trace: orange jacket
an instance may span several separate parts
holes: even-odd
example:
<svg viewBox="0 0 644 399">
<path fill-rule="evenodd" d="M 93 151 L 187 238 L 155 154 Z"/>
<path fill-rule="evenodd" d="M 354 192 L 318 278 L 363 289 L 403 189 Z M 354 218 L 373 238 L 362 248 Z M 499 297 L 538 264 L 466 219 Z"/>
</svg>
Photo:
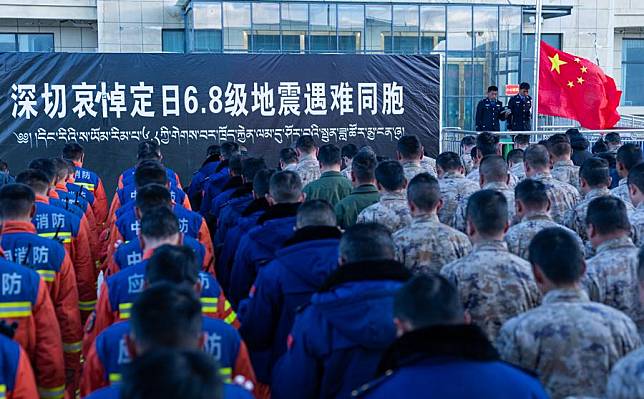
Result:
<svg viewBox="0 0 644 399">
<path fill-rule="evenodd" d="M 13 389 L 7 391 L 7 399 L 30 399 L 38 397 L 38 390 L 36 384 L 34 373 L 26 353 L 22 347 L 18 346 L 19 350 L 19 359 L 16 371 L 15 372 L 15 379 Z"/>
<path fill-rule="evenodd" d="M 92 183 L 88 181 L 75 181 L 75 183 L 85 188 L 94 194 L 95 200 L 92 206 L 97 225 L 100 226 L 106 221 L 108 208 L 108 203 L 104 187 L 102 181 L 95 172 L 87 171 L 96 176 L 96 182 Z M 74 163 L 76 167 L 81 168 L 83 167 L 82 162 L 75 162 Z"/>
<path fill-rule="evenodd" d="M 98 240 L 99 234 L 99 228 L 97 225 L 94 213 L 92 207 L 88 205 L 85 210 L 84 215 L 84 219 L 86 219 L 87 227 L 89 232 L 90 242 L 90 247 L 94 261 L 98 260 L 99 248 Z M 55 189 L 63 191 L 68 193 L 68 189 L 65 183 L 60 183 L 56 185 Z M 50 197 L 55 198 L 60 198 L 56 192 L 53 189 L 50 193 Z"/>
</svg>

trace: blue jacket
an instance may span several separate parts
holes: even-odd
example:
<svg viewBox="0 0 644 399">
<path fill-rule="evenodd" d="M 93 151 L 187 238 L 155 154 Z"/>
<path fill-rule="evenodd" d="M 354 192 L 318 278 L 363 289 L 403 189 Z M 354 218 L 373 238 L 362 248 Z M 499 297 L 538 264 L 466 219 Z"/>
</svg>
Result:
<svg viewBox="0 0 644 399">
<path fill-rule="evenodd" d="M 232 198 L 228 202 L 222 206 L 217 223 L 217 228 L 214 235 L 213 242 L 216 248 L 220 249 L 224 242 L 228 232 L 235 226 L 242 213 L 249 205 L 253 200 L 252 194 L 248 195 L 244 195 Z"/>
<path fill-rule="evenodd" d="M 274 258 L 275 253 L 294 232 L 297 210 L 300 203 L 295 204 L 278 204 L 271 207 L 262 215 L 258 218 L 257 225 L 241 238 L 235 254 L 230 283 L 230 299 L 234 306 L 238 305 L 244 299 L 248 297 L 249 291 L 254 282 L 260 267 L 264 266 Z"/>
<path fill-rule="evenodd" d="M 397 337 L 393 320 L 393 300 L 395 294 L 404 282 L 410 278 L 410 272 L 400 263 L 393 261 L 374 261 L 342 265 L 334 271 L 326 281 L 318 293 L 313 295 L 310 304 L 296 318 L 289 341 L 289 349 L 273 369 L 272 399 L 295 398 L 347 398 L 355 388 L 359 387 L 373 378 L 382 354 Z"/>
<path fill-rule="evenodd" d="M 114 260 L 120 271 L 121 270 L 139 263 L 143 260 L 143 252 L 139 238 L 138 237 L 133 240 L 122 244 L 118 247 L 114 254 Z M 202 266 L 205 255 L 205 249 L 203 245 L 194 238 L 187 236 L 183 236 L 182 244 L 187 246 L 194 250 L 198 264 Z"/>
<path fill-rule="evenodd" d="M 81 195 L 80 191 L 72 191 L 56 190 L 60 201 L 66 203 L 79 207 L 84 212 L 86 212 L 87 208 L 92 206 L 91 205 L 88 200 Z"/>
<path fill-rule="evenodd" d="M 80 197 L 84 198 L 90 205 L 93 205 L 95 201 L 95 196 L 92 191 L 91 191 L 82 185 L 74 183 L 67 183 L 66 186 L 69 192 L 78 193 Z"/>
<path fill-rule="evenodd" d="M 196 195 L 199 195 L 203 189 L 204 182 L 207 178 L 209 176 L 214 173 L 218 166 L 220 162 L 218 160 L 213 162 L 209 162 L 204 165 L 197 171 L 193 175 L 190 185 L 188 189 L 188 194 L 191 198 Z"/>
<path fill-rule="evenodd" d="M 240 331 L 251 352 L 251 357 L 258 351 L 270 350 L 269 359 L 265 364 L 258 364 L 253 356 L 255 372 L 259 381 L 270 385 L 272 367 L 287 350 L 287 337 L 291 330 L 297 309 L 310 301 L 311 296 L 320 288 L 326 279 L 337 266 L 339 241 L 341 233 L 337 227 L 312 226 L 299 229 L 276 253 L 275 259 L 260 270 L 249 300 L 244 308 L 244 313 L 240 314 L 242 325 Z"/>
<path fill-rule="evenodd" d="M 126 170 L 122 173 L 120 177 L 122 182 L 122 186 L 124 187 L 128 185 L 134 185 L 135 181 L 134 180 L 134 176 L 136 169 L 136 165 Z M 168 179 L 172 185 L 176 185 L 178 183 L 177 179 L 177 175 L 172 169 L 165 167 Z"/>
<path fill-rule="evenodd" d="M 223 399 L 253 399 L 253 395 L 251 393 L 236 385 L 230 384 L 224 384 L 223 395 Z M 120 384 L 116 384 L 98 390 L 87 396 L 86 399 L 120 399 Z"/>
<path fill-rule="evenodd" d="M 204 219 L 197 213 L 189 210 L 178 204 L 174 204 L 172 209 L 179 222 L 179 229 L 182 234 L 194 238 L 198 238 L 201 227 Z M 123 238 L 123 242 L 128 242 L 137 238 L 140 231 L 140 221 L 136 215 L 135 209 L 132 207 L 126 211 L 122 212 L 115 222 L 116 227 Z"/>
<path fill-rule="evenodd" d="M 116 194 L 119 198 L 121 206 L 130 202 L 131 201 L 136 199 L 137 188 L 133 183 L 117 190 Z M 178 204 L 183 204 L 185 199 L 186 194 L 179 188 L 175 184 L 171 183 L 169 189 L 172 201 Z"/>
<path fill-rule="evenodd" d="M 35 204 L 36 211 L 32 219 L 32 222 L 36 228 L 39 235 L 46 238 L 55 239 L 62 243 L 70 243 L 72 239 L 78 235 L 80 228 L 80 218 L 70 212 L 64 210 L 53 205 L 37 201 Z"/>
<path fill-rule="evenodd" d="M 13 392 L 15 387 L 25 384 L 19 379 L 28 377 L 19 373 L 25 372 L 24 365 L 19 364 L 28 360 L 25 355 L 23 359 L 21 359 L 20 345 L 8 337 L 0 334 L 0 387 L 5 389 L 0 393 L 3 398 L 6 393 Z"/>
<path fill-rule="evenodd" d="M 355 397 L 374 399 L 400 397 L 408 399 L 426 398 L 430 392 L 432 397 L 456 399 L 548 399 L 547 395 L 536 377 L 528 373 L 500 360 L 498 353 L 481 330 L 473 325 L 438 325 L 408 333 L 397 340 L 384 354 L 379 367 L 381 377 L 359 389 Z"/>
<path fill-rule="evenodd" d="M 209 213 L 212 200 L 220 193 L 231 177 L 228 166 L 228 160 L 223 160 L 218 165 L 214 173 L 207 177 L 203 183 L 204 191 L 204 195 L 199 212 L 204 216 Z"/>
<path fill-rule="evenodd" d="M 223 188 L 221 192 L 213 199 L 210 207 L 209 214 L 218 219 L 222 206 L 231 199 L 232 199 L 234 194 L 240 189 L 244 187 L 243 180 L 239 177 L 233 176 Z"/>
</svg>

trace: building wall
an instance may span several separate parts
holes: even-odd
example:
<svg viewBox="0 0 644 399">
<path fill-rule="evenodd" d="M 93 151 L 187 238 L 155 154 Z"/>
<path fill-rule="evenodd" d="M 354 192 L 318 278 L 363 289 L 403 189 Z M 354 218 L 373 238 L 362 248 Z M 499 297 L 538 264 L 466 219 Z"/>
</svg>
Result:
<svg viewBox="0 0 644 399">
<path fill-rule="evenodd" d="M 96 52 L 98 47 L 98 34 L 95 21 L 67 21 L 40 19 L 0 19 L 0 33 L 51 33 L 54 37 L 54 51 L 59 52 Z"/>
</svg>

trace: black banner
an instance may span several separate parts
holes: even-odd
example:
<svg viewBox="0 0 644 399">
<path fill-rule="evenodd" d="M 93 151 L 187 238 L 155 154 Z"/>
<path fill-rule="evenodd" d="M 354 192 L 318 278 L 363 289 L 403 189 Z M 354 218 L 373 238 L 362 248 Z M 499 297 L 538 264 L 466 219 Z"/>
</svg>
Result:
<svg viewBox="0 0 644 399">
<path fill-rule="evenodd" d="M 437 156 L 439 135 L 439 56 L 361 55 L 132 54 L 4 53 L 0 55 L 0 157 L 8 161 L 13 172 L 23 169 L 31 158 L 45 156 L 58 156 L 65 143 L 76 140 L 86 148 L 86 165 L 104 178 L 108 191 L 113 189 L 117 175 L 135 162 L 137 144 L 144 140 L 154 140 L 161 144 L 165 163 L 179 173 L 187 185 L 191 173 L 201 165 L 207 145 L 234 140 L 247 148 L 251 154 L 264 156 L 270 164 L 276 164 L 279 149 L 292 145 L 300 135 L 312 135 L 318 144 L 333 143 L 340 146 L 348 142 L 371 146 L 380 154 L 394 156 L 396 141 L 404 135 L 418 134 L 430 155 Z"/>
</svg>

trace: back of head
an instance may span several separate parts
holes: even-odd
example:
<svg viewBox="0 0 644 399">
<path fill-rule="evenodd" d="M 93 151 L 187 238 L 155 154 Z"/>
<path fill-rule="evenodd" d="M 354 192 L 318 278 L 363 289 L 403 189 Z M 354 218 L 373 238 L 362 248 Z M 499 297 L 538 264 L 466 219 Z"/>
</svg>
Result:
<svg viewBox="0 0 644 399">
<path fill-rule="evenodd" d="M 57 175 L 57 171 L 56 167 L 54 163 L 51 159 L 45 158 L 38 158 L 33 160 L 29 163 L 28 168 L 38 170 L 42 172 L 46 175 L 50 182 L 53 182 Z"/>
<path fill-rule="evenodd" d="M 163 206 L 150 209 L 141 217 L 141 235 L 144 239 L 157 241 L 170 238 L 179 234 L 179 223 L 177 218 L 169 208 Z"/>
<path fill-rule="evenodd" d="M 7 161 L 2 159 L 0 159 L 0 172 L 7 173 L 9 172 L 9 165 Z"/>
<path fill-rule="evenodd" d="M 616 160 L 621 163 L 626 170 L 629 170 L 642 161 L 642 151 L 640 147 L 632 143 L 626 143 L 619 148 L 616 155 Z"/>
<path fill-rule="evenodd" d="M 568 136 L 564 134 L 555 134 L 548 139 L 548 148 L 552 155 L 558 157 L 562 157 L 571 154 L 572 148 L 570 144 L 570 140 Z"/>
<path fill-rule="evenodd" d="M 562 286 L 574 284 L 581 278 L 584 273 L 585 269 L 583 250 L 578 244 L 577 240 L 570 232 L 559 227 L 553 227 L 542 230 L 536 234 L 530 243 L 529 248 L 529 260 L 532 265 L 537 267 L 542 271 L 546 278 L 555 284 Z"/>
<path fill-rule="evenodd" d="M 269 185 L 269 193 L 275 203 L 296 203 L 301 201 L 302 195 L 302 183 L 301 179 L 297 173 L 290 171 L 281 171 L 272 175 Z"/>
<path fill-rule="evenodd" d="M 498 155 L 486 155 L 481 161 L 479 168 L 479 172 L 481 176 L 483 176 L 486 182 L 501 182 L 505 183 L 508 179 L 508 165 L 502 157 Z"/>
<path fill-rule="evenodd" d="M 267 167 L 266 163 L 263 158 L 247 158 L 242 161 L 242 172 L 241 174 L 245 182 L 250 182 L 252 183 L 255 176 L 258 171 L 268 168 Z"/>
<path fill-rule="evenodd" d="M 237 176 L 241 176 L 243 171 L 243 159 L 241 155 L 233 155 L 229 160 L 228 168 L 229 170 L 231 175 Z"/>
<path fill-rule="evenodd" d="M 82 145 L 73 142 L 71 143 L 67 143 L 63 148 L 62 153 L 62 157 L 69 160 L 76 161 L 81 161 L 84 153 L 84 149 Z"/>
<path fill-rule="evenodd" d="M 172 206 L 172 201 L 170 192 L 165 186 L 158 184 L 148 184 L 138 189 L 135 201 L 135 205 L 143 215 L 150 209 L 158 207 L 167 207 L 169 210 Z"/>
<path fill-rule="evenodd" d="M 208 145 L 207 151 L 206 153 L 207 157 L 220 157 L 221 155 L 221 146 L 216 144 L 214 144 L 209 146 Z"/>
<path fill-rule="evenodd" d="M 357 154 L 358 150 L 357 146 L 352 143 L 351 143 L 343 145 L 341 151 L 341 156 L 348 159 L 351 159 Z"/>
<path fill-rule="evenodd" d="M 605 142 L 610 145 L 613 146 L 620 145 L 621 143 L 621 138 L 618 132 L 611 132 L 607 133 L 604 137 Z"/>
<path fill-rule="evenodd" d="M 498 145 L 499 141 L 499 137 L 489 132 L 482 132 L 476 136 L 476 146 L 481 156 L 492 155 L 497 154 Z"/>
<path fill-rule="evenodd" d="M 240 155 L 240 149 L 239 145 L 235 142 L 226 142 L 221 145 L 220 149 L 221 153 L 221 157 L 226 160 L 228 160 L 235 155 Z"/>
<path fill-rule="evenodd" d="M 508 162 L 512 162 L 514 164 L 518 164 L 523 162 L 524 155 L 524 151 L 521 149 L 512 149 L 507 155 L 507 160 Z"/>
<path fill-rule="evenodd" d="M 609 167 L 609 163 L 605 159 L 594 157 L 586 160 L 582 165 L 579 173 L 581 179 L 585 180 L 588 185 L 593 188 L 596 187 L 609 187 L 611 180 Z"/>
<path fill-rule="evenodd" d="M 464 324 L 464 311 L 456 289 L 445 277 L 438 275 L 421 275 L 413 278 L 404 284 L 396 294 L 394 300 L 394 317 L 401 321 L 409 323 L 414 330 L 425 328 L 436 325 Z"/>
<path fill-rule="evenodd" d="M 179 285 L 184 285 L 188 287 L 192 287 L 200 281 L 199 276 L 200 266 L 197 261 L 194 250 L 187 246 L 163 245 L 155 249 L 154 253 L 148 261 L 146 265 L 145 279 L 148 285 L 164 282 Z"/>
<path fill-rule="evenodd" d="M 458 169 L 463 167 L 463 165 L 460 157 L 457 153 L 448 151 L 449 152 L 444 152 L 438 155 L 436 162 L 437 166 L 441 168 L 445 172 L 453 172 L 458 170 Z"/>
<path fill-rule="evenodd" d="M 628 184 L 633 185 L 639 189 L 644 194 L 644 163 L 640 163 L 633 167 L 629 170 L 628 179 Z"/>
<path fill-rule="evenodd" d="M 280 155 L 280 159 L 283 163 L 288 164 L 296 163 L 298 159 L 297 154 L 295 150 L 289 147 L 290 148 L 283 148 L 280 152 L 279 157 Z"/>
<path fill-rule="evenodd" d="M 526 146 L 530 144 L 530 136 L 526 134 L 516 134 L 513 139 L 514 143 L 518 145 L 522 145 Z"/>
<path fill-rule="evenodd" d="M 168 183 L 168 179 L 166 169 L 158 161 L 150 160 L 146 160 L 138 165 L 135 170 L 134 177 L 135 186 L 138 188 L 150 184 L 156 184 L 165 185 Z"/>
<path fill-rule="evenodd" d="M 335 227 L 337 224 L 337 219 L 333 208 L 326 200 L 310 200 L 305 202 L 298 208 L 296 220 L 296 225 L 298 229 L 311 226 L 330 226 Z"/>
<path fill-rule="evenodd" d="M 34 191 L 27 185 L 19 183 L 7 184 L 0 188 L 0 217 L 3 220 L 11 220 L 16 219 L 29 218 L 32 210 L 35 199 Z"/>
<path fill-rule="evenodd" d="M 593 145 L 591 150 L 593 154 L 598 154 L 602 153 L 607 152 L 609 148 L 605 141 L 601 138 L 599 138 Z"/>
<path fill-rule="evenodd" d="M 400 138 L 397 145 L 397 150 L 403 160 L 416 160 L 420 159 L 423 155 L 423 148 L 421 143 L 419 139 L 414 135 L 408 135 Z"/>
<path fill-rule="evenodd" d="M 341 165 L 342 160 L 341 157 L 341 153 L 340 149 L 336 146 L 332 144 L 327 144 L 320 147 L 318 153 L 318 160 L 321 166 L 331 167 L 332 166 Z"/>
<path fill-rule="evenodd" d="M 375 178 L 375 170 L 377 163 L 377 159 L 374 153 L 368 151 L 360 150 L 352 160 L 352 173 L 357 181 L 361 183 L 365 183 L 373 181 Z"/>
<path fill-rule="evenodd" d="M 308 135 L 302 135 L 297 139 L 296 144 L 296 148 L 302 152 L 308 154 L 315 152 L 316 146 L 315 142 L 312 136 Z"/>
<path fill-rule="evenodd" d="M 26 185 L 30 187 L 35 193 L 40 194 L 46 194 L 49 189 L 51 180 L 49 178 L 45 173 L 39 170 L 33 169 L 28 169 L 23 171 L 16 176 L 16 183 L 21 183 Z"/>
<path fill-rule="evenodd" d="M 63 159 L 61 158 L 53 158 L 51 159 L 54 164 L 56 172 L 57 179 L 60 181 L 65 181 L 67 178 L 69 174 L 69 166 L 67 162 Z"/>
<path fill-rule="evenodd" d="M 427 173 L 421 173 L 412 178 L 407 187 L 407 195 L 408 201 L 421 211 L 430 212 L 436 208 L 441 198 L 441 195 L 439 183 L 437 179 Z"/>
<path fill-rule="evenodd" d="M 547 148 L 542 145 L 538 144 L 529 146 L 524 152 L 524 162 L 531 168 L 540 170 L 549 168 L 550 156 Z"/>
<path fill-rule="evenodd" d="M 476 145 L 476 137 L 474 136 L 469 135 L 462 138 L 460 144 L 462 148 Z"/>
<path fill-rule="evenodd" d="M 161 155 L 160 146 L 154 141 L 145 141 L 138 144 L 137 155 L 137 161 L 148 160 L 159 160 L 162 158 Z"/>
<path fill-rule="evenodd" d="M 477 146 L 473 146 L 475 147 L 472 147 L 469 154 L 472 159 L 476 161 L 478 153 L 478 149 Z"/>
<path fill-rule="evenodd" d="M 546 187 L 542 182 L 528 178 L 519 182 L 515 188 L 515 200 L 520 202 L 530 210 L 543 210 L 548 207 L 549 199 L 546 188 Z"/>
<path fill-rule="evenodd" d="M 611 196 L 602 196 L 594 199 L 589 203 L 586 218 L 586 223 L 593 226 L 596 231 L 602 235 L 607 235 L 621 232 L 626 233 L 630 232 L 631 227 L 624 202 L 619 198 Z"/>
<path fill-rule="evenodd" d="M 471 195 L 467 203 L 467 211 L 466 209 L 467 220 L 473 224 L 479 234 L 483 236 L 493 236 L 503 233 L 508 223 L 508 204 L 504 195 L 498 191 L 492 190 L 481 190 Z"/>
<path fill-rule="evenodd" d="M 131 312 L 131 330 L 137 347 L 143 352 L 153 351 L 162 348 L 185 349 L 198 349 L 200 336 L 202 332 L 201 303 L 194 290 L 187 287 L 163 282 L 150 286 L 141 293 L 134 302 Z"/>
<path fill-rule="evenodd" d="M 530 84 L 526 82 L 522 82 L 521 84 L 520 82 L 519 89 L 522 90 L 529 90 L 530 88 Z"/>
<path fill-rule="evenodd" d="M 387 191 L 396 191 L 404 189 L 405 185 L 405 177 L 402 165 L 397 161 L 384 161 L 379 163 L 375 170 L 375 177 L 378 183 Z"/>
<path fill-rule="evenodd" d="M 268 194 L 270 186 L 270 181 L 272 176 L 276 171 L 272 169 L 264 169 L 257 172 L 253 180 L 253 192 L 256 198 L 261 198 Z"/>
<path fill-rule="evenodd" d="M 360 223 L 351 227 L 345 231 L 341 239 L 339 248 L 340 256 L 344 263 L 349 263 L 373 261 L 391 260 L 395 260 L 395 252 L 394 243 L 390 232 L 385 226 L 375 223 Z"/>
</svg>

